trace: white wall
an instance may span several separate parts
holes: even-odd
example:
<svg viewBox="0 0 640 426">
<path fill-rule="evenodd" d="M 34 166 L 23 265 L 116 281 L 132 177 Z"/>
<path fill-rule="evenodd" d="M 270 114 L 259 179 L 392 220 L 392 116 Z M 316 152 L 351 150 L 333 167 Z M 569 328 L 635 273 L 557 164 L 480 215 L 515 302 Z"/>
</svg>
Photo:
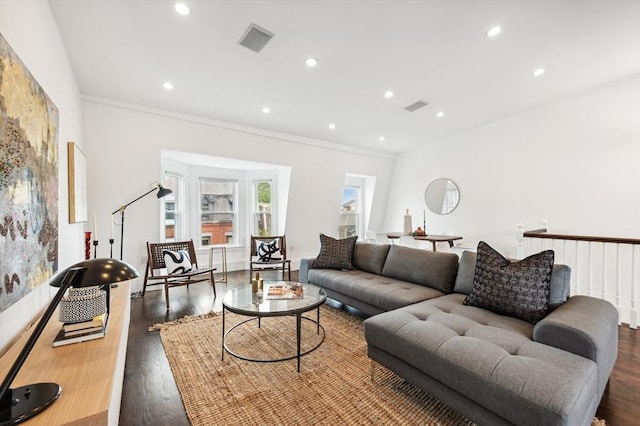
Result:
<svg viewBox="0 0 640 426">
<path fill-rule="evenodd" d="M 77 85 L 47 1 L 2 0 L 0 4 L 0 32 L 48 95 L 59 109 L 59 237 L 58 254 L 59 271 L 84 258 L 83 228 L 81 224 L 69 225 L 68 218 L 67 158 L 66 149 L 67 141 L 75 141 L 82 149 L 80 99 Z M 11 341 L 34 320 L 53 296 L 55 289 L 45 284 L 38 287 L 22 299 L 0 314 L 0 354 L 5 351 Z"/>
<path fill-rule="evenodd" d="M 475 244 L 480 240 L 485 240 L 507 255 L 515 256 L 515 228 L 518 223 L 524 224 L 526 230 L 540 228 L 541 221 L 548 220 L 552 232 L 593 235 L 628 237 L 640 237 L 640 73 L 627 78 L 563 99 L 407 152 L 398 156 L 394 170 L 385 221 L 385 231 L 401 231 L 405 209 L 412 210 L 414 229 L 422 220 L 425 187 L 433 180 L 440 177 L 450 178 L 458 184 L 461 194 L 459 206 L 452 214 L 439 216 L 427 211 L 427 231 L 431 233 L 452 232 Z M 445 119 L 455 119 L 455 114 L 449 114 Z"/>
<path fill-rule="evenodd" d="M 111 212 L 146 191 L 150 182 L 162 180 L 161 161 L 161 150 L 165 149 L 281 165 L 292 167 L 285 232 L 287 236 L 288 254 L 294 261 L 294 269 L 298 259 L 317 255 L 319 248 L 318 234 L 336 235 L 345 172 L 376 177 L 376 188 L 370 222 L 372 227 L 381 229 L 394 158 L 389 155 L 336 149 L 326 142 L 316 144 L 304 139 L 180 114 L 154 110 L 87 97 L 83 102 L 83 125 L 88 163 L 89 211 L 96 211 L 101 239 L 98 255 L 108 255 L 108 246 L 103 243 L 109 231 L 109 217 Z M 143 272 L 147 241 L 157 241 L 160 237 L 160 213 L 157 198 L 149 196 L 128 207 L 126 213 L 124 258 Z M 141 288 L 141 280 L 137 280 L 132 287 L 134 291 Z M 205 253 L 201 253 L 200 262 L 209 261 Z M 229 261 L 234 261 L 232 252 Z"/>
</svg>

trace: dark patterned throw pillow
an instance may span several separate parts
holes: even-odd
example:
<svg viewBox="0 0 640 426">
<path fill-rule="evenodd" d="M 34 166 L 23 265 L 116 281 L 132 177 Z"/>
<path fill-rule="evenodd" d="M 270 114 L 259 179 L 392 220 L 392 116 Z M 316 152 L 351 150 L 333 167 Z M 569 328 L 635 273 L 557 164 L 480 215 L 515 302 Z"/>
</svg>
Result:
<svg viewBox="0 0 640 426">
<path fill-rule="evenodd" d="M 352 262 L 355 244 L 358 237 L 356 236 L 343 239 L 335 239 L 320 233 L 320 239 L 321 245 L 320 252 L 313 265 L 313 268 L 320 269 L 354 269 Z"/>
<path fill-rule="evenodd" d="M 519 261 L 511 262 L 483 241 L 478 244 L 476 266 L 473 283 L 473 288 L 464 301 L 465 305 L 481 307 L 496 313 L 515 317 L 534 324 L 546 316 L 549 307 L 551 274 L 554 261 L 554 250 L 547 250 L 530 256 Z"/>
</svg>

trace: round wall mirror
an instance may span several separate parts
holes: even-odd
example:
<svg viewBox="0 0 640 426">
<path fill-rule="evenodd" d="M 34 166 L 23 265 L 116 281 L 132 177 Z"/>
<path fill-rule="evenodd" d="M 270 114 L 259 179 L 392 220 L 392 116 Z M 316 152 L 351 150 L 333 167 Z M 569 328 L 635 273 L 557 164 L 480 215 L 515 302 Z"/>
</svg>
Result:
<svg viewBox="0 0 640 426">
<path fill-rule="evenodd" d="M 459 202 L 460 194 L 458 186 L 452 180 L 445 178 L 439 178 L 429 184 L 425 191 L 425 203 L 431 212 L 441 215 L 445 215 L 451 213 L 457 206 Z"/>
</svg>

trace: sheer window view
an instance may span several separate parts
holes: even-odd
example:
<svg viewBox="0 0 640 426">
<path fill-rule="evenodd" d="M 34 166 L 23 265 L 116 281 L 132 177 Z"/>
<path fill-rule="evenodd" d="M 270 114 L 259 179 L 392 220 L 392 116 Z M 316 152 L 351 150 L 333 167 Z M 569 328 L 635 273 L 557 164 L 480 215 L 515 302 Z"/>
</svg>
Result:
<svg viewBox="0 0 640 426">
<path fill-rule="evenodd" d="M 235 181 L 230 181 L 207 179 L 200 179 L 201 228 L 201 244 L 205 246 L 223 244 L 232 244 L 234 240 L 236 217 L 235 203 L 237 186 Z"/>
<path fill-rule="evenodd" d="M 343 189 L 342 203 L 341 205 L 338 235 L 339 238 L 345 238 L 359 235 L 360 211 L 361 210 L 360 203 L 361 196 L 359 187 L 345 186 Z"/>
<path fill-rule="evenodd" d="M 254 203 L 255 207 L 254 222 L 254 229 L 257 236 L 268 236 L 272 235 L 272 186 L 270 181 L 260 181 L 258 182 L 254 182 L 254 188 L 255 198 Z"/>
<path fill-rule="evenodd" d="M 165 241 L 170 242 L 181 239 L 181 210 L 179 201 L 181 198 L 181 177 L 167 173 L 165 176 L 165 187 L 172 190 L 173 192 L 164 198 L 165 216 Z"/>
</svg>

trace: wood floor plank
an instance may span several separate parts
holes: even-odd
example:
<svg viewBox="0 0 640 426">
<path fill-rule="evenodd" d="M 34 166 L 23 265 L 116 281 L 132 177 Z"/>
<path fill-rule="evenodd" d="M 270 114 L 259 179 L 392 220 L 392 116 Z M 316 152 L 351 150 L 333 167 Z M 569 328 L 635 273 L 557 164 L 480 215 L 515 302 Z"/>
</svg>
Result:
<svg viewBox="0 0 640 426">
<path fill-rule="evenodd" d="M 249 271 L 229 272 L 228 284 L 216 283 L 217 297 L 214 301 L 211 287 L 206 284 L 198 284 L 185 288 L 170 289 L 171 309 L 166 311 L 163 291 L 148 291 L 145 296 L 131 299 L 131 317 L 120 418 L 120 426 L 158 425 L 185 426 L 189 423 L 167 359 L 158 332 L 148 332 L 148 327 L 154 324 L 192 315 L 221 310 L 221 302 L 227 290 L 249 282 Z M 640 338 L 638 332 L 624 325 L 619 328 L 619 349 L 617 361 L 611 376 L 608 388 L 597 411 L 597 416 L 606 420 L 608 426 L 640 425 Z M 298 280 L 298 271 L 292 271 L 292 280 Z M 266 275 L 265 279 L 275 279 L 275 276 Z"/>
</svg>

